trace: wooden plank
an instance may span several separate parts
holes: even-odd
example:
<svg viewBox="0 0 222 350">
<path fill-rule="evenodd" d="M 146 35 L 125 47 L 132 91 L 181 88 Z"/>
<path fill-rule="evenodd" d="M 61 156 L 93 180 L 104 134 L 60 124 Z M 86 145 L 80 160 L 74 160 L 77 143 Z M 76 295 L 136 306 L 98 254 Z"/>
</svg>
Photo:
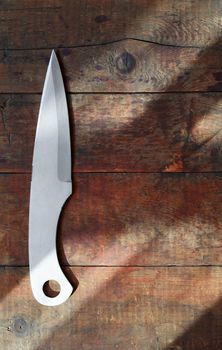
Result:
<svg viewBox="0 0 222 350">
<path fill-rule="evenodd" d="M 138 265 L 142 266 L 157 265 L 222 265 L 222 223 L 221 219 L 222 205 L 222 174 L 214 174 L 76 174 L 74 180 L 74 193 L 65 207 L 60 220 L 59 231 L 59 254 L 62 264 L 79 265 L 96 265 L 121 266 Z M 26 265 L 28 261 L 27 253 L 28 237 L 28 215 L 30 176 L 26 175 L 0 175 L 0 200 L 2 209 L 0 215 L 0 265 Z"/>
<path fill-rule="evenodd" d="M 41 0 L 37 1 L 31 0 L 9 1 L 0 1 L 0 48 L 43 48 L 63 46 L 83 45 L 108 42 L 129 37 L 143 40 L 156 41 L 163 44 L 204 46 L 217 40 L 221 41 L 221 32 L 222 20 L 220 14 L 222 10 L 221 0 L 188 0 L 184 1 L 168 0 L 84 0 L 80 1 L 62 0 Z"/>
<path fill-rule="evenodd" d="M 215 44 L 204 49 L 197 48 L 172 47 L 131 40 L 106 45 L 89 47 L 67 48 L 57 50 L 63 70 L 66 89 L 70 92 L 129 92 L 204 91 L 222 91 L 222 75 L 221 48 L 217 48 Z M 0 52 L 0 93 L 41 92 L 51 50 L 12 50 Z"/>
<path fill-rule="evenodd" d="M 92 171 L 100 172 L 107 171 L 144 172 L 187 171 L 191 172 L 202 171 L 222 171 L 222 145 L 221 140 L 222 118 L 222 105 L 221 94 L 217 93 L 197 94 L 186 94 L 100 95 L 75 95 L 69 96 L 70 117 L 73 154 L 74 162 L 73 167 L 74 171 L 88 172 Z M 38 112 L 40 101 L 40 96 L 34 95 L 0 95 L 0 172 L 31 172 L 33 146 Z"/>
<path fill-rule="evenodd" d="M 1 269 L 0 275 L 1 281 L 1 292 L 0 342 L 1 348 L 7 350 L 29 350 L 31 343 L 34 350 L 50 349 L 59 350 L 63 349 L 65 344 L 65 350 L 82 349 L 112 350 L 117 349 L 161 350 L 180 349 L 186 350 L 209 349 L 221 349 L 222 345 L 221 291 L 222 287 L 222 269 L 213 267 L 197 268 L 184 268 L 181 274 L 181 268 L 111 268 L 73 268 L 69 273 L 74 273 L 79 282 L 77 290 L 65 304 L 57 307 L 43 307 L 32 298 L 27 268 L 11 269 Z"/>
</svg>

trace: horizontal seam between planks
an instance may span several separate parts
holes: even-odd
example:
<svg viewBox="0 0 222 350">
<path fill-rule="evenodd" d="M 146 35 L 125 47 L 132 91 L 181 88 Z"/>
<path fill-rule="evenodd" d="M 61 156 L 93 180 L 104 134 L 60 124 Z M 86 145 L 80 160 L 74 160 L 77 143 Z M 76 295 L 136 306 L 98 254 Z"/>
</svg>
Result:
<svg viewBox="0 0 222 350">
<path fill-rule="evenodd" d="M 165 175 L 170 174 L 201 174 L 222 174 L 222 171 L 220 170 L 217 171 L 182 171 L 178 172 L 168 171 L 163 172 L 165 171 L 160 172 L 156 171 L 149 171 L 151 172 L 145 171 L 78 171 L 72 172 L 73 175 L 78 174 L 101 174 L 105 175 L 112 174 L 145 174 L 149 175 L 156 174 L 161 174 Z M 31 171 L 23 172 L 0 171 L 0 175 L 31 175 Z"/>
<path fill-rule="evenodd" d="M 67 91 L 66 94 L 71 95 L 115 95 L 151 95 L 170 94 L 209 94 L 211 93 L 222 94 L 222 91 L 205 90 L 193 91 L 189 91 L 191 90 L 187 91 L 146 91 L 136 92 L 138 91 L 133 92 L 129 92 L 125 91 L 121 92 L 120 91 L 108 92 L 71 92 Z M 40 94 L 42 93 L 37 93 Z"/>
<path fill-rule="evenodd" d="M 122 91 L 124 92 L 119 91 L 115 91 L 111 92 L 110 91 L 104 92 L 89 92 L 91 91 L 76 92 L 66 91 L 67 96 L 68 95 L 151 95 L 176 94 L 211 94 L 209 93 L 221 94 L 222 92 L 222 91 L 206 90 L 200 90 L 196 91 L 140 91 L 130 92 Z M 0 95 L 42 95 L 42 92 L 37 91 L 27 92 L 23 91 L 19 92 L 15 92 L 12 91 L 8 92 L 0 92 Z"/>
<path fill-rule="evenodd" d="M 193 268 L 198 267 L 196 268 L 203 267 L 218 267 L 222 268 L 222 264 L 217 264 L 219 265 L 213 264 L 195 264 L 197 265 L 192 264 L 174 265 L 175 264 L 163 265 L 142 265 L 138 264 L 130 265 L 101 265 L 92 265 L 83 264 L 77 265 L 78 264 L 69 265 L 65 264 L 61 264 L 59 265 L 63 268 L 68 267 L 72 268 L 77 267 L 89 267 L 108 268 L 112 267 L 129 268 L 135 267 L 144 268 Z M 3 268 L 29 268 L 29 265 L 0 265 L 0 269 Z"/>
</svg>

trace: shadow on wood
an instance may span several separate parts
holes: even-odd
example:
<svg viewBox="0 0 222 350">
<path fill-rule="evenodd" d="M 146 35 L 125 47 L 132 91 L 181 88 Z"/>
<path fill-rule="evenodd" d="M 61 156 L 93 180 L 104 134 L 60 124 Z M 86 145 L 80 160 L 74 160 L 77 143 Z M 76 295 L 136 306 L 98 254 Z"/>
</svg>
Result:
<svg viewBox="0 0 222 350">
<path fill-rule="evenodd" d="M 100 337 L 107 339 L 111 342 L 110 349 L 113 349 L 114 341 L 122 348 L 126 347 L 126 340 L 131 338 L 133 339 L 139 337 L 138 329 L 140 322 L 138 314 L 135 327 L 131 330 L 126 323 L 121 329 L 121 319 L 118 330 L 122 333 L 118 341 L 112 340 L 109 321 L 105 324 L 100 318 L 88 320 L 92 323 L 85 328 L 81 334 L 76 334 L 76 325 L 78 322 L 78 316 L 87 311 L 87 306 L 93 303 L 95 295 L 89 300 L 85 300 L 85 304 L 76 312 L 71 319 L 65 320 L 63 324 L 57 325 L 44 341 L 35 348 L 41 350 L 51 346 L 52 343 L 57 344 L 63 344 L 64 338 L 60 339 L 60 328 L 66 329 L 68 342 L 70 333 L 78 335 L 80 347 L 83 342 L 90 343 L 95 335 L 94 331 L 100 330 L 96 335 L 98 342 Z M 216 306 L 211 309 L 192 326 L 183 335 L 176 339 L 168 349 L 175 349 L 179 350 L 180 347 L 191 350 L 205 349 L 220 349 L 222 343 L 220 334 L 221 324 L 221 301 Z M 192 130 L 199 119 L 197 115 L 194 119 L 191 108 L 190 117 L 187 124 L 187 130 L 183 148 L 181 153 L 176 156 L 173 163 L 168 165 L 168 171 L 185 171 L 187 159 L 192 155 L 198 153 L 198 150 L 212 140 L 218 133 L 198 144 L 193 141 L 192 134 Z M 177 91 L 178 85 L 182 80 L 185 85 L 187 80 L 204 79 L 201 71 L 201 78 L 198 74 L 200 65 L 207 59 L 209 50 L 219 49 L 220 39 L 214 45 L 202 51 L 197 60 L 192 67 L 188 67 L 182 76 L 176 77 L 169 87 L 164 92 Z M 121 74 L 129 74 L 135 67 L 135 60 L 129 55 L 130 53 L 123 52 L 122 56 L 118 59 L 116 63 Z M 151 131 L 146 129 L 146 124 L 147 112 L 142 115 L 137 117 L 131 126 L 132 129 L 140 123 L 138 138 L 138 142 L 146 138 L 147 133 Z M 147 349 L 147 344 L 153 336 L 156 340 L 155 329 L 148 324 L 144 325 L 147 332 L 142 340 L 140 349 Z M 145 254 L 149 254 L 152 250 L 156 243 L 156 236 L 150 243 L 146 249 L 142 248 L 139 252 L 129 258 L 127 265 L 133 264 L 138 253 L 138 258 Z M 210 87 L 210 91 L 221 91 L 222 87 L 222 76 L 221 71 L 215 72 L 216 84 Z M 159 121 L 162 128 L 163 136 L 162 143 L 167 137 L 167 114 L 163 113 Z M 120 283 L 121 275 L 128 272 L 124 269 L 109 281 L 110 284 Z M 112 139 L 112 144 L 116 144 L 118 139 L 127 135 L 124 130 L 120 130 L 116 136 L 114 132 Z M 121 307 L 124 309 L 124 303 L 130 302 L 127 296 L 131 292 L 126 287 L 126 300 Z M 185 220 L 193 213 L 184 213 L 183 219 Z M 97 296 L 103 295 L 103 287 L 97 292 Z M 198 345 L 194 337 L 200 339 L 201 346 Z M 73 344 L 70 343 L 66 349 L 73 349 Z M 164 100 L 159 99 L 159 104 L 164 106 Z M 162 220 L 162 217 L 156 217 L 156 220 Z M 215 331 L 219 332 L 214 339 Z M 98 133 L 95 137 L 96 139 L 101 135 Z M 149 313 L 149 309 L 145 309 L 145 312 Z M 104 135 L 105 140 L 109 135 Z M 73 235 L 73 242 L 75 239 L 75 235 Z M 63 256 L 64 261 L 64 253 L 60 251 Z M 135 301 L 133 307 L 137 306 Z M 116 213 L 117 217 L 121 213 Z M 76 298 L 74 294 L 71 298 Z M 74 190 L 73 196 L 76 195 Z M 166 202 L 166 206 L 170 204 Z M 4 298 L 3 294 L 0 298 Z M 215 148 L 218 148 L 216 143 Z M 93 234 L 91 239 L 94 239 Z M 191 288 L 190 293 L 193 293 Z M 7 290 L 8 294 L 11 291 Z M 205 112 L 207 113 L 207 107 Z M 115 234 L 121 234 L 120 232 Z"/>
<path fill-rule="evenodd" d="M 93 349 L 104 349 L 111 350 L 117 348 L 125 349 L 127 344 L 127 349 L 156 350 L 203 350 L 221 349 L 222 341 L 221 329 L 222 325 L 222 306 L 221 299 L 211 306 L 204 290 L 197 291 L 197 287 L 206 288 L 210 281 L 207 276 L 209 272 L 206 267 L 204 273 L 200 268 L 193 276 L 190 268 L 185 269 L 182 277 L 180 271 L 176 272 L 176 268 L 161 268 L 143 269 L 140 274 L 140 268 L 116 268 L 114 275 L 108 268 L 103 272 L 101 266 L 99 272 L 93 271 L 97 268 L 92 267 L 80 277 L 84 282 L 85 286 L 79 292 L 88 290 L 84 297 L 78 296 L 75 302 L 76 295 L 72 296 L 73 300 L 71 304 L 63 314 L 65 321 L 56 323 L 50 331 L 50 336 L 41 342 L 36 344 L 35 350 L 50 348 L 60 349 L 65 337 L 67 350 L 82 348 L 82 343 Z M 215 294 L 220 292 L 209 285 L 208 294 L 213 297 L 212 303 L 215 303 Z M 87 272 L 91 283 L 87 286 Z M 195 289 L 194 298 L 190 297 Z M 50 317 L 50 313 L 46 313 L 46 317 Z M 94 277 L 95 284 L 91 282 Z M 99 286 L 98 281 L 103 282 Z M 78 300 L 82 298 L 83 303 Z M 176 340 L 172 341 L 175 336 Z M 206 302 L 208 306 L 205 308 Z"/>
<path fill-rule="evenodd" d="M 222 298 L 218 302 L 211 307 L 207 308 L 203 315 L 192 324 L 188 326 L 186 331 L 175 339 L 165 350 L 218 350 L 222 349 L 222 335 L 221 331 L 222 325 Z"/>
</svg>

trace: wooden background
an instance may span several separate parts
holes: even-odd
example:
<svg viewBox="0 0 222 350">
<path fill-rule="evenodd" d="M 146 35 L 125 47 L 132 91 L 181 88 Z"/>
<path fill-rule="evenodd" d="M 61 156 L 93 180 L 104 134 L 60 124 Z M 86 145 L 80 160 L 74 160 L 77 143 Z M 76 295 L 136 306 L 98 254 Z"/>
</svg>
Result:
<svg viewBox="0 0 222 350">
<path fill-rule="evenodd" d="M 20 0 L 0 1 L 0 278 L 0 348 L 6 350 L 114 350 L 222 350 L 222 105 L 222 1 L 217 0 Z M 73 170 L 74 192 L 64 208 L 59 225 L 58 245 L 60 260 L 67 275 L 77 289 L 66 303 L 58 307 L 43 307 L 35 301 L 30 290 L 27 252 L 28 234 L 28 212 L 31 165 L 35 131 L 41 93 L 50 53 L 52 48 L 56 49 L 61 65 L 68 94 L 73 154 Z"/>
</svg>

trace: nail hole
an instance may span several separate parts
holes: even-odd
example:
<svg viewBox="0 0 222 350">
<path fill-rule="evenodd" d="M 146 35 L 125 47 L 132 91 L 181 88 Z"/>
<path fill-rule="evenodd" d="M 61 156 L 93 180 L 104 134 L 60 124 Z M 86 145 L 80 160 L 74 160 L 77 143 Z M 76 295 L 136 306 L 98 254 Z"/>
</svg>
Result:
<svg viewBox="0 0 222 350">
<path fill-rule="evenodd" d="M 49 280 L 45 282 L 43 286 L 43 292 L 44 292 L 46 296 L 53 298 L 57 296 L 60 292 L 60 285 L 57 281 L 53 280 Z"/>
</svg>

